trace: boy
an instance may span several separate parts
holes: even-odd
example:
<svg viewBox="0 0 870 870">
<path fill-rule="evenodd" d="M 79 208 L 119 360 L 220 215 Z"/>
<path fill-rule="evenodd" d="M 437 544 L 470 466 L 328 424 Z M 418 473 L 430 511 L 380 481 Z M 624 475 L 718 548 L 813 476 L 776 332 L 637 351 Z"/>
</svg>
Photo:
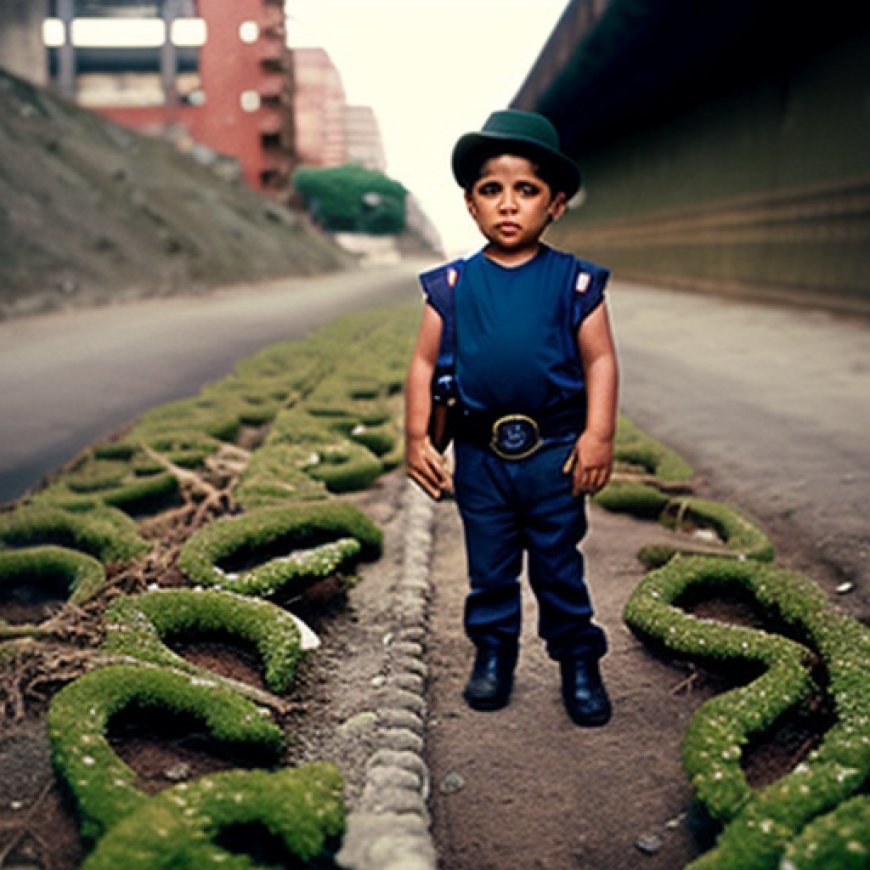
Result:
<svg viewBox="0 0 870 870">
<path fill-rule="evenodd" d="M 611 473 L 617 397 L 617 363 L 603 296 L 608 271 L 540 243 L 548 223 L 559 219 L 581 184 L 578 167 L 560 151 L 558 136 L 549 120 L 535 113 L 507 110 L 492 113 L 480 132 L 463 135 L 454 148 L 451 165 L 469 211 L 487 243 L 470 258 L 421 275 L 427 299 L 406 382 L 406 459 L 408 475 L 434 499 L 453 488 L 464 529 L 470 584 L 464 615 L 465 631 L 477 650 L 463 697 L 474 710 L 496 710 L 508 704 L 517 657 L 521 615 L 519 577 L 523 551 L 527 552 L 530 583 L 539 603 L 539 632 L 551 657 L 560 663 L 563 702 L 571 719 L 580 726 L 604 725 L 612 710 L 597 664 L 607 648 L 604 633 L 594 622 L 578 543 L 586 532 L 585 495 L 602 489 Z M 458 395 L 453 481 L 427 434 L 432 403 L 430 389 L 444 331 L 453 340 L 455 382 Z"/>
</svg>

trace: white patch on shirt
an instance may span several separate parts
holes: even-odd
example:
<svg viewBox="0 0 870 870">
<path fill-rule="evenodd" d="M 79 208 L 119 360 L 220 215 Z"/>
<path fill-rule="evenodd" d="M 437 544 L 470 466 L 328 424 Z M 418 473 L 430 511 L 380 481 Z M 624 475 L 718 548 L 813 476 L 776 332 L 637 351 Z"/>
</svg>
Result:
<svg viewBox="0 0 870 870">
<path fill-rule="evenodd" d="M 575 291 L 578 293 L 585 293 L 588 289 L 591 283 L 591 277 L 589 273 L 581 272 L 578 275 L 575 287 Z"/>
<path fill-rule="evenodd" d="M 450 268 L 447 273 L 446 279 L 449 287 L 454 287 L 458 279 L 458 271 L 454 268 Z"/>
</svg>

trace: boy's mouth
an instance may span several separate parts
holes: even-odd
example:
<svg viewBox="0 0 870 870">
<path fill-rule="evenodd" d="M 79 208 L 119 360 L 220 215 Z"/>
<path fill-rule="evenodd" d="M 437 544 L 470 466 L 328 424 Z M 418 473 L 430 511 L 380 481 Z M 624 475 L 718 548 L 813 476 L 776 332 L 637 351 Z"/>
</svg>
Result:
<svg viewBox="0 0 870 870">
<path fill-rule="evenodd" d="M 512 233 L 517 232 L 520 228 L 519 224 L 512 222 L 501 222 L 496 225 L 498 230 L 504 233 Z"/>
</svg>

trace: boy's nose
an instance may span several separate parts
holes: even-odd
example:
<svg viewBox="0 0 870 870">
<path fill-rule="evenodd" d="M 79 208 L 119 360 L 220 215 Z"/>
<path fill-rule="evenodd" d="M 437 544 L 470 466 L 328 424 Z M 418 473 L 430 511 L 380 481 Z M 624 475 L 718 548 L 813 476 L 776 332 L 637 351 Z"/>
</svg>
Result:
<svg viewBox="0 0 870 870">
<path fill-rule="evenodd" d="M 515 211 L 516 203 L 515 197 L 509 192 L 505 192 L 501 200 L 500 206 L 502 211 Z"/>
</svg>

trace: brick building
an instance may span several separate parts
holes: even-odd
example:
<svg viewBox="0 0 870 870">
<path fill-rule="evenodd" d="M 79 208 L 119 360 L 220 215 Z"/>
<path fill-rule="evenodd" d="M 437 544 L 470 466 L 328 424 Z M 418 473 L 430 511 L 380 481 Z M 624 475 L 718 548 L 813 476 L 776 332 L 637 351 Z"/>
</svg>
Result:
<svg viewBox="0 0 870 870">
<path fill-rule="evenodd" d="M 299 47 L 292 50 L 293 66 L 295 127 L 297 131 L 296 145 L 300 163 L 309 166 L 332 167 L 351 162 L 383 173 L 386 169 L 386 161 L 379 126 L 371 107 L 348 105 L 341 76 L 327 52 L 321 47 Z"/>
<path fill-rule="evenodd" d="M 296 145 L 300 163 L 310 166 L 338 166 L 347 162 L 348 154 L 345 120 L 346 96 L 340 75 L 328 54 L 323 48 L 294 48 L 292 52 L 295 125 L 298 131 Z"/>
<path fill-rule="evenodd" d="M 369 169 L 386 172 L 386 161 L 380 129 L 375 115 L 371 107 L 350 105 L 345 107 L 345 126 L 347 137 L 347 155 L 350 162 L 357 163 Z"/>
<path fill-rule="evenodd" d="M 292 66 L 286 40 L 283 0 L 112 0 L 51 0 L 46 30 L 51 76 L 63 94 L 123 125 L 201 145 L 237 160 L 246 182 L 281 198 L 288 198 L 295 153 L 292 101 Z"/>
</svg>

